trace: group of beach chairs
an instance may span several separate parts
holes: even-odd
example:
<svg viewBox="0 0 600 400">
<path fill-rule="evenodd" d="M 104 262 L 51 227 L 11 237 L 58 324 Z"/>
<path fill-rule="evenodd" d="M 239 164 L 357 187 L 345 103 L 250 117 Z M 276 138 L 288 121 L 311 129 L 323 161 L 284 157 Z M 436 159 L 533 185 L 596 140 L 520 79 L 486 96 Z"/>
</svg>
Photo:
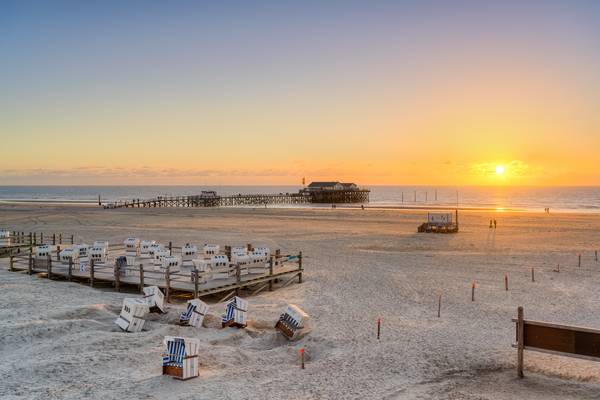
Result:
<svg viewBox="0 0 600 400">
<path fill-rule="evenodd" d="M 185 380 L 199 376 L 199 339 L 187 337 L 165 336 L 164 343 L 166 350 L 162 359 L 162 369 L 163 375 L 168 375 L 178 379 Z M 156 286 L 144 287 L 144 295 L 140 298 L 124 298 L 121 312 L 115 323 L 120 329 L 126 332 L 139 332 L 143 329 L 146 315 L 151 312 L 166 313 L 164 293 Z M 294 340 L 298 338 L 299 334 L 305 327 L 309 319 L 308 315 L 297 306 L 289 304 L 279 318 L 275 325 L 275 329 L 279 331 L 289 340 Z M 225 313 L 221 316 L 221 324 L 222 328 L 230 327 L 243 328 L 247 326 L 248 301 L 236 296 L 227 301 Z M 198 299 L 188 300 L 185 310 L 179 315 L 179 325 L 201 328 L 205 317 L 209 310 L 209 305 Z"/>
</svg>

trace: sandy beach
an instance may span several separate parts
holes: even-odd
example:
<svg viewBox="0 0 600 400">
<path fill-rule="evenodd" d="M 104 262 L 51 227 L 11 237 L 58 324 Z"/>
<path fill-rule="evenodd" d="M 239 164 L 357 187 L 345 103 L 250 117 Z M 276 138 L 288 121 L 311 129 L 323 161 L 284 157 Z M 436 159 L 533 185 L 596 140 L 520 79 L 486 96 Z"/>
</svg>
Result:
<svg viewBox="0 0 600 400">
<path fill-rule="evenodd" d="M 600 391 L 600 363 L 525 352 L 525 380 L 516 377 L 515 328 L 511 321 L 520 305 L 524 306 L 526 318 L 600 328 L 600 263 L 594 260 L 594 250 L 600 250 L 600 215 L 491 212 L 463 211 L 460 215 L 461 232 L 454 235 L 416 234 L 416 229 L 426 216 L 418 210 L 290 209 L 135 209 L 104 210 L 89 206 L 26 204 L 0 205 L 0 227 L 8 230 L 75 233 L 76 240 L 88 242 L 103 239 L 116 243 L 131 235 L 164 242 L 187 243 L 253 244 L 279 248 L 284 252 L 303 251 L 305 263 L 304 283 L 250 297 L 249 326 L 244 330 L 218 328 L 224 304 L 213 304 L 202 330 L 174 325 L 185 304 L 172 304 L 167 315 L 150 315 L 143 333 L 123 334 L 113 323 L 127 294 L 7 271 L 7 259 L 0 260 L 0 352 L 0 397 L 4 399 L 105 399 L 128 398 L 161 399 L 429 399 L 598 399 Z M 200 378 L 184 382 L 161 376 L 162 338 L 166 335 L 194 336 L 200 339 Z M 288 342 L 272 328 L 286 303 L 296 303 L 312 317 L 312 331 L 298 342 Z M 298 349 L 306 348 L 306 370 L 299 369 Z M 376 318 L 383 318 L 381 340 L 376 339 Z M 437 318 L 438 294 L 442 294 L 441 318 Z M 487 228 L 491 217 L 498 221 L 497 230 Z M 475 302 L 471 301 L 471 283 L 476 282 Z M 504 289 L 504 274 L 509 276 L 509 292 Z M 531 282 L 530 269 L 535 267 L 535 282 Z M 578 268 L 578 254 L 582 254 L 582 266 Z M 560 274 L 553 271 L 560 262 Z"/>
</svg>

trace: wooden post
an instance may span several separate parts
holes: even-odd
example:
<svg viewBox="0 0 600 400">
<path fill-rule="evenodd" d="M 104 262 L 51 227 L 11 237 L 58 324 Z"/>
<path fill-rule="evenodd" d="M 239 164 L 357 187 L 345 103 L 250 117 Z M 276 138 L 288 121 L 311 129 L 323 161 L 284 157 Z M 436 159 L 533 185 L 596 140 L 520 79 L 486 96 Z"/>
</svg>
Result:
<svg viewBox="0 0 600 400">
<path fill-rule="evenodd" d="M 531 267 L 531 281 L 534 282 L 535 282 L 534 267 Z"/>
<path fill-rule="evenodd" d="M 33 234 L 33 244 L 36 245 L 37 245 L 37 234 L 35 231 Z"/>
<path fill-rule="evenodd" d="M 32 245 L 33 243 L 33 239 L 32 234 L 33 233 L 29 232 L 29 244 Z"/>
<path fill-rule="evenodd" d="M 165 300 L 168 304 L 169 303 L 170 297 L 170 266 L 167 266 L 167 268 L 165 274 L 166 287 Z"/>
<path fill-rule="evenodd" d="M 72 279 L 72 272 L 73 262 L 72 258 L 69 258 L 68 269 L 68 281 L 71 281 Z"/>
<path fill-rule="evenodd" d="M 92 287 L 94 286 L 95 268 L 95 263 L 93 259 L 90 262 L 90 287 Z"/>
<path fill-rule="evenodd" d="M 238 262 L 236 265 L 236 282 L 237 286 L 235 290 L 236 290 L 236 296 L 239 296 L 240 292 L 241 276 L 241 270 L 240 265 Z"/>
<path fill-rule="evenodd" d="M 581 267 L 581 254 L 579 254 L 578 257 L 578 267 Z"/>
<path fill-rule="evenodd" d="M 298 351 L 300 352 L 301 365 L 301 369 L 305 369 L 305 350 L 306 349 L 302 348 Z"/>
<path fill-rule="evenodd" d="M 303 267 L 302 260 L 303 258 L 302 251 L 300 251 L 298 256 L 299 270 L 300 271 L 298 275 L 298 283 L 301 284 L 303 275 L 302 276 Z"/>
<path fill-rule="evenodd" d="M 508 276 L 506 273 L 504 279 L 505 286 L 505 290 L 508 291 Z"/>
<path fill-rule="evenodd" d="M 74 236 L 75 235 L 71 234 L 71 244 L 74 244 Z"/>
<path fill-rule="evenodd" d="M 377 339 L 380 340 L 381 328 L 381 318 L 378 318 L 377 321 Z"/>
<path fill-rule="evenodd" d="M 169 241 L 169 251 L 171 257 L 172 255 L 172 243 L 173 242 Z"/>
<path fill-rule="evenodd" d="M 472 301 L 475 301 L 475 283 L 473 280 L 472 285 Z"/>
<path fill-rule="evenodd" d="M 61 248 L 59 244 L 57 247 L 57 252 L 56 257 L 57 261 L 60 261 L 60 256 Z"/>
<path fill-rule="evenodd" d="M 194 299 L 198 299 L 199 297 L 199 273 L 197 269 L 195 267 L 194 270 Z"/>
<path fill-rule="evenodd" d="M 41 232 L 40 235 L 40 244 L 44 244 L 43 232 Z"/>
<path fill-rule="evenodd" d="M 144 264 L 140 263 L 139 268 L 140 287 L 140 293 L 144 294 L 143 293 L 144 285 L 144 272 L 143 265 Z"/>
<path fill-rule="evenodd" d="M 595 254 L 595 260 L 597 263 L 598 259 L 598 252 L 596 249 Z"/>
<path fill-rule="evenodd" d="M 47 259 L 47 277 L 48 279 L 52 279 L 52 259 L 50 255 L 51 254 L 48 254 Z"/>
<path fill-rule="evenodd" d="M 114 269 L 115 285 L 115 289 L 118 291 L 116 292 L 120 292 L 120 268 L 117 260 L 115 260 Z"/>
<path fill-rule="evenodd" d="M 52 244 L 55 245 L 56 245 L 56 235 L 57 234 L 53 233 L 52 238 Z"/>
<path fill-rule="evenodd" d="M 9 269 L 10 272 L 14 271 L 14 257 L 11 252 L 10 258 Z"/>
<path fill-rule="evenodd" d="M 60 233 L 59 236 L 59 244 L 62 244 L 62 233 Z"/>
<path fill-rule="evenodd" d="M 524 324 L 523 307 L 519 305 L 518 309 L 517 324 L 517 344 L 518 352 L 517 367 L 518 377 L 523 379 L 524 375 L 523 373 L 524 349 Z"/>
<path fill-rule="evenodd" d="M 441 306 L 442 294 L 439 294 L 438 299 L 438 310 L 437 317 L 440 318 L 441 316 Z"/>
<path fill-rule="evenodd" d="M 28 274 L 31 275 L 33 271 L 33 261 L 32 248 L 30 245 L 30 249 L 28 263 Z"/>
<path fill-rule="evenodd" d="M 272 254 L 269 260 L 269 275 L 272 276 L 273 274 L 273 266 L 274 260 L 273 262 L 274 257 Z M 269 281 L 269 291 L 273 291 L 273 282 L 271 278 Z"/>
</svg>

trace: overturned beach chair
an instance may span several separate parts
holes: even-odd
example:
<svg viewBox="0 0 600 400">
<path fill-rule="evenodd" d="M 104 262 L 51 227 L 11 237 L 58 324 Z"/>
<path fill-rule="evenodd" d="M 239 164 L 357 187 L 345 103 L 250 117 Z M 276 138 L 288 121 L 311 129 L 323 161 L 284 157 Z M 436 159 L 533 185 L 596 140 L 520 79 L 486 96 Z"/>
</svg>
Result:
<svg viewBox="0 0 600 400">
<path fill-rule="evenodd" d="M 154 312 L 165 313 L 166 311 L 164 303 L 164 295 L 158 286 L 150 286 L 142 288 L 144 294 L 143 298 L 145 302 L 148 306 L 150 312 Z"/>
<path fill-rule="evenodd" d="M 279 330 L 284 336 L 290 340 L 296 339 L 301 330 L 302 330 L 309 319 L 309 316 L 301 309 L 297 305 L 289 304 L 281 315 L 275 326 L 275 329 Z"/>
<path fill-rule="evenodd" d="M 165 336 L 164 343 L 166 347 L 166 352 L 163 356 L 162 363 L 163 371 L 163 375 L 171 376 L 177 379 L 186 380 L 199 376 L 199 361 L 198 356 L 200 339 L 192 338 Z"/>
<path fill-rule="evenodd" d="M 143 299 L 125 298 L 123 302 L 123 306 L 120 315 L 115 322 L 116 325 L 120 327 L 123 331 L 130 332 L 140 332 L 144 326 L 145 320 L 143 319 L 149 311 L 149 308 L 147 304 Z"/>
<path fill-rule="evenodd" d="M 229 300 L 227 304 L 227 308 L 225 313 L 222 317 L 222 327 L 230 327 L 245 328 L 247 324 L 247 318 L 248 302 L 236 296 Z"/>
<path fill-rule="evenodd" d="M 205 303 L 198 299 L 194 299 L 188 301 L 186 310 L 180 315 L 180 325 L 197 327 L 198 328 L 202 326 L 203 320 L 209 309 L 209 306 Z"/>
</svg>

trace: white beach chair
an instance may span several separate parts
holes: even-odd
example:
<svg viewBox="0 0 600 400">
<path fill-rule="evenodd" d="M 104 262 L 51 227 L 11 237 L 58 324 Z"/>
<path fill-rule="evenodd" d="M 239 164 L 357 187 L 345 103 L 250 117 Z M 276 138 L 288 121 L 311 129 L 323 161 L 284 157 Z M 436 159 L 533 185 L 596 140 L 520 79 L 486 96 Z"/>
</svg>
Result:
<svg viewBox="0 0 600 400">
<path fill-rule="evenodd" d="M 143 298 L 147 305 L 149 306 L 150 312 L 155 312 L 164 313 L 166 312 L 164 295 L 158 286 L 150 286 L 142 288 L 144 294 Z"/>
<path fill-rule="evenodd" d="M 143 299 L 129 298 L 124 298 L 123 305 L 120 315 L 115 322 L 116 325 L 120 327 L 123 331 L 130 332 L 140 332 L 144 326 L 145 320 L 143 319 L 149 311 L 148 305 Z"/>
<path fill-rule="evenodd" d="M 203 320 L 209 309 L 209 306 L 205 303 L 198 299 L 188 300 L 186 309 L 180 316 L 180 325 L 187 325 L 199 328 L 202 326 Z"/>
<path fill-rule="evenodd" d="M 162 361 L 163 375 L 171 376 L 177 379 L 186 380 L 199 376 L 199 366 L 198 355 L 200 341 L 196 338 L 192 338 L 165 336 L 164 343 L 166 347 L 166 352 L 163 356 Z"/>
<path fill-rule="evenodd" d="M 301 309 L 297 305 L 289 304 L 281 315 L 275 326 L 275 328 L 281 332 L 284 336 L 290 340 L 296 339 L 298 335 L 305 326 L 309 319 L 309 316 Z"/>
<path fill-rule="evenodd" d="M 143 258 L 149 258 L 151 257 L 150 252 L 150 247 L 156 243 L 154 240 L 144 240 L 140 242 L 140 257 Z"/>
<path fill-rule="evenodd" d="M 128 237 L 124 242 L 126 256 L 135 257 L 139 256 L 140 254 L 140 241 L 138 238 L 132 237 Z"/>
<path fill-rule="evenodd" d="M 182 265 L 183 266 L 192 266 L 193 264 L 193 260 L 196 258 L 197 254 L 197 246 L 187 243 L 182 249 L 181 257 Z"/>
<path fill-rule="evenodd" d="M 247 320 L 248 302 L 244 300 L 236 296 L 227 302 L 226 311 L 222 318 L 222 327 L 233 327 L 244 328 L 247 324 Z"/>
<path fill-rule="evenodd" d="M 220 246 L 215 244 L 205 244 L 203 248 L 203 251 L 204 255 L 209 257 L 213 255 L 218 255 L 220 251 Z"/>
</svg>

